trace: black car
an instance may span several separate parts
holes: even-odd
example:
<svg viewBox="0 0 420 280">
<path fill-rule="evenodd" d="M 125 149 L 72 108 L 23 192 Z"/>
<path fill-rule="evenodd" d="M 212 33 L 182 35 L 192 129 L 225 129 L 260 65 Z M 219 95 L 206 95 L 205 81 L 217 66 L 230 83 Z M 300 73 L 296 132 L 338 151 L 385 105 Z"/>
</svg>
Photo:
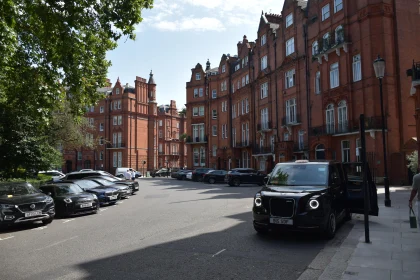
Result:
<svg viewBox="0 0 420 280">
<path fill-rule="evenodd" d="M 97 178 L 106 180 L 114 184 L 128 186 L 131 190 L 131 194 L 133 194 L 139 190 L 139 184 L 137 181 L 127 180 L 122 180 L 122 181 L 111 177 L 105 176 L 94 176 L 90 177 L 86 177 L 85 179 L 89 179 L 89 180 L 93 179 L 97 179 Z"/>
<path fill-rule="evenodd" d="M 194 170 L 193 169 L 192 176 L 192 181 L 196 181 L 201 182 L 203 181 L 203 176 L 208 172 L 215 169 L 209 168 L 198 168 Z"/>
<path fill-rule="evenodd" d="M 85 192 L 91 193 L 96 195 L 98 198 L 100 205 L 112 205 L 117 203 L 119 196 L 119 190 L 115 188 L 106 186 L 104 186 L 92 180 L 81 179 L 79 180 L 70 180 L 59 182 L 62 183 L 73 183 L 77 185 L 82 188 Z"/>
<path fill-rule="evenodd" d="M 225 177 L 225 182 L 227 183 L 231 186 L 239 186 L 242 184 L 256 184 L 260 186 L 264 185 L 264 179 L 268 176 L 262 172 L 249 168 L 235 168 L 228 172 L 228 173 Z"/>
<path fill-rule="evenodd" d="M 191 170 L 180 170 L 175 174 L 175 178 L 178 180 L 186 180 L 186 177 L 187 173 L 192 172 Z"/>
<path fill-rule="evenodd" d="M 96 171 L 91 171 L 77 172 L 73 172 L 66 174 L 66 176 L 61 180 L 70 180 L 81 179 L 92 176 L 105 176 L 113 178 L 117 180 L 124 180 L 113 175 L 105 171 L 99 170 Z"/>
<path fill-rule="evenodd" d="M 99 202 L 98 198 L 95 194 L 84 192 L 82 188 L 75 184 L 71 183 L 54 183 L 56 184 L 40 186 L 42 187 L 38 188 L 44 193 L 51 196 L 54 199 L 56 211 L 56 214 L 60 216 L 68 216 L 89 213 L 97 213 L 99 206 Z"/>
<path fill-rule="evenodd" d="M 351 213 L 363 213 L 363 201 L 361 177 L 349 179 L 342 163 L 338 162 L 312 162 L 305 160 L 300 160 L 295 162 L 277 164 L 268 180 L 267 185 L 255 195 L 253 206 L 254 227 L 257 232 L 264 233 L 271 229 L 294 231 L 300 231 L 311 230 L 323 233 L 326 237 L 331 238 L 335 235 L 338 223 L 344 220 L 351 219 Z M 371 202 L 371 215 L 378 216 L 378 210 L 376 186 L 367 170 Z"/>
<path fill-rule="evenodd" d="M 218 183 L 223 183 L 228 172 L 224 170 L 212 170 L 204 174 L 203 181 L 211 184 Z"/>
<path fill-rule="evenodd" d="M 55 214 L 55 207 L 53 199 L 49 196 L 41 192 L 35 188 L 29 183 L 25 182 L 14 182 L 12 183 L 6 182 L 4 183 L 0 183 L 0 227 L 15 224 L 27 223 L 40 221 L 44 224 L 48 224 L 53 221 Z"/>
<path fill-rule="evenodd" d="M 111 187 L 118 190 L 118 199 L 125 198 L 129 198 L 129 197 L 132 193 L 132 192 L 131 188 L 127 185 L 116 184 L 105 179 L 100 177 L 92 178 L 85 178 L 86 180 L 90 180 L 99 184 L 106 187 Z"/>
<path fill-rule="evenodd" d="M 178 168 L 171 168 L 170 170 L 171 178 L 177 178 L 177 176 L 178 172 L 182 169 Z"/>
</svg>

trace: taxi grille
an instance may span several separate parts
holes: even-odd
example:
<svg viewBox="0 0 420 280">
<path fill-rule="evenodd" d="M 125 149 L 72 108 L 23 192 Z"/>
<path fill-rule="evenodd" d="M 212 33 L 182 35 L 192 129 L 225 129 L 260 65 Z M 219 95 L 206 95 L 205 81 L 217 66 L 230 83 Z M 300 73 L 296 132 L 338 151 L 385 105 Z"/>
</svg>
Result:
<svg viewBox="0 0 420 280">
<path fill-rule="evenodd" d="M 285 218 L 289 218 L 293 217 L 294 213 L 295 200 L 291 199 L 284 199 L 272 198 L 270 201 L 270 212 L 272 216 L 280 217 Z"/>
</svg>

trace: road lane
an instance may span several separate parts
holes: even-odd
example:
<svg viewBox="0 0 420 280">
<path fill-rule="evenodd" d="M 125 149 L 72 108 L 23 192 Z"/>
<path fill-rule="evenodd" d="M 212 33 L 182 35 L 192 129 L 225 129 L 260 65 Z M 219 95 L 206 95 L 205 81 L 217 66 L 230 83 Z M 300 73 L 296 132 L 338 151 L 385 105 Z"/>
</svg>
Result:
<svg viewBox="0 0 420 280">
<path fill-rule="evenodd" d="M 300 235 L 262 236 L 256 234 L 252 227 L 252 197 L 259 187 L 255 186 L 231 187 L 165 179 L 144 179 L 140 181 L 140 191 L 119 205 L 102 208 L 99 214 L 68 219 L 58 219 L 46 227 L 25 226 L 8 232 L 0 232 L 0 238 L 14 237 L 0 242 L 2 257 L 0 264 L 0 279 L 198 279 L 254 278 L 270 279 L 297 279 L 306 267 L 324 246 L 326 242 L 322 239 Z"/>
</svg>

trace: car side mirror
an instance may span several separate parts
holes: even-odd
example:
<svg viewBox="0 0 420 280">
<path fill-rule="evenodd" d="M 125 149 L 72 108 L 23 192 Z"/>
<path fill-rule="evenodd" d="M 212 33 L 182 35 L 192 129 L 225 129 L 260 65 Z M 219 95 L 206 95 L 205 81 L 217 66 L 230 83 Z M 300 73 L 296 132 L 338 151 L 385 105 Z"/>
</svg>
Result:
<svg viewBox="0 0 420 280">
<path fill-rule="evenodd" d="M 47 192 L 46 195 L 51 196 L 52 196 L 52 193 L 51 192 Z"/>
</svg>

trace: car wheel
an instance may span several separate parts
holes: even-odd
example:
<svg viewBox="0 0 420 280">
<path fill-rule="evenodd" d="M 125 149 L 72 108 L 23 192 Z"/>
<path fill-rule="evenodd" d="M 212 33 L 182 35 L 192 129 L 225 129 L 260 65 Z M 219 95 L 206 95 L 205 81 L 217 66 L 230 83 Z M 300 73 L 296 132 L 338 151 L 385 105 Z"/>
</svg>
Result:
<svg viewBox="0 0 420 280">
<path fill-rule="evenodd" d="M 331 239 L 334 238 L 336 231 L 337 224 L 336 223 L 336 217 L 334 212 L 332 212 L 329 214 L 328 221 L 324 234 L 327 239 Z"/>
<path fill-rule="evenodd" d="M 42 220 L 42 222 L 45 226 L 46 225 L 52 223 L 53 219 L 55 218 L 52 217 L 44 220 Z"/>
<path fill-rule="evenodd" d="M 233 185 L 236 186 L 240 186 L 240 180 L 238 179 L 234 179 L 233 181 Z"/>
<path fill-rule="evenodd" d="M 263 235 L 268 233 L 268 229 L 259 227 L 254 225 L 254 227 L 255 231 L 259 234 L 262 234 Z"/>
<path fill-rule="evenodd" d="M 216 182 L 214 178 L 210 178 L 209 181 L 210 184 L 214 184 Z"/>
</svg>

